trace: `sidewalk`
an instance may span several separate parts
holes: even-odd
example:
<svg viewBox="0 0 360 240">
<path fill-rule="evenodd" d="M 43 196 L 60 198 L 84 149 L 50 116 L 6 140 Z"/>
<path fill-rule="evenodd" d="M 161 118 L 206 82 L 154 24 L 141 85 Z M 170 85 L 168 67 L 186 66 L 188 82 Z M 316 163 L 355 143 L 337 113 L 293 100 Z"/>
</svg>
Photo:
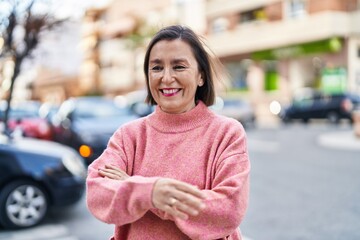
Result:
<svg viewBox="0 0 360 240">
<path fill-rule="evenodd" d="M 323 134 L 319 136 L 317 140 L 320 145 L 326 147 L 340 149 L 349 150 L 360 151 L 360 138 L 355 136 L 355 134 L 353 130 L 346 130 L 348 131 L 335 132 Z"/>
</svg>

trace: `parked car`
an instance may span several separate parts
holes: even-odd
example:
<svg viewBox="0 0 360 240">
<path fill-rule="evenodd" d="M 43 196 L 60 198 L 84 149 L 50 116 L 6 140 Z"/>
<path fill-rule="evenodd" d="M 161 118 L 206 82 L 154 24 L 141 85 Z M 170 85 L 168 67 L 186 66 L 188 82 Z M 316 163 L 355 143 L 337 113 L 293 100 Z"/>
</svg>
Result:
<svg viewBox="0 0 360 240">
<path fill-rule="evenodd" d="M 142 89 L 144 90 L 136 90 L 123 95 L 119 95 L 115 97 L 115 101 L 123 104 L 128 106 L 131 110 L 133 112 L 140 117 L 143 117 L 148 115 L 154 111 L 156 106 L 152 106 L 146 103 L 145 101 L 147 94 L 147 90 Z"/>
<path fill-rule="evenodd" d="M 237 120 L 242 123 L 245 128 L 246 126 L 246 128 L 255 126 L 256 122 L 256 116 L 253 108 L 250 103 L 243 99 L 239 98 L 232 98 L 216 97 L 216 101 L 214 105 L 210 107 L 213 111 L 221 115 L 222 115 L 233 118 Z"/>
<path fill-rule="evenodd" d="M 49 209 L 53 207 L 62 207 L 71 205 L 76 203 L 82 198 L 85 188 L 86 166 L 83 158 L 75 151 L 71 148 L 54 142 L 28 138 L 13 138 L 0 134 L 0 225 L 6 229 L 15 229 L 31 227 L 40 223 L 46 216 Z"/>
<path fill-rule="evenodd" d="M 127 105 L 123 106 L 118 105 L 111 99 L 99 96 L 95 96 L 93 97 L 84 97 L 70 98 L 62 103 L 57 113 L 53 116 L 54 136 L 54 140 L 72 147 L 78 151 L 86 160 L 87 164 L 89 164 L 99 156 L 104 151 L 111 136 L 119 126 L 125 123 L 138 118 L 139 116 L 135 114 L 129 109 Z"/>
<path fill-rule="evenodd" d="M 284 123 L 294 120 L 301 120 L 305 123 L 312 119 L 326 119 L 332 123 L 338 123 L 342 119 L 346 119 L 352 122 L 352 118 L 351 113 L 354 108 L 360 104 L 360 95 L 352 93 L 334 93 L 332 94 L 324 93 L 312 90 L 308 90 L 294 96 L 292 103 L 288 106 L 283 107 L 278 115 Z"/>
<path fill-rule="evenodd" d="M 49 122 L 44 118 L 39 115 L 39 110 L 42 103 L 35 101 L 28 101 L 16 104 L 12 104 L 9 113 L 8 125 L 10 131 L 20 130 L 24 136 L 28 137 L 41 139 L 46 140 L 53 140 L 53 135 L 52 130 Z M 5 101 L 0 104 L 0 122 L 4 122 L 5 110 L 7 105 Z"/>
</svg>

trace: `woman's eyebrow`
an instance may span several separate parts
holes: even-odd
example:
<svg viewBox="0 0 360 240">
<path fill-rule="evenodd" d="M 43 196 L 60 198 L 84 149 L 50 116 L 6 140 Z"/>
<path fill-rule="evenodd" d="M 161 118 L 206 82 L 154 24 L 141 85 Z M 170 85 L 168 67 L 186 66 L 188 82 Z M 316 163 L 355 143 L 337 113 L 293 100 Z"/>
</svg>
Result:
<svg viewBox="0 0 360 240">
<path fill-rule="evenodd" d="M 188 62 L 186 58 L 177 58 L 171 61 L 172 64 L 183 63 L 188 63 Z"/>
<path fill-rule="evenodd" d="M 187 59 L 185 58 L 177 58 L 172 60 L 171 59 L 171 64 L 187 63 L 188 63 Z M 160 59 L 156 58 L 157 59 L 153 59 L 149 61 L 149 64 L 159 64 L 164 62 Z"/>
<path fill-rule="evenodd" d="M 152 59 L 154 60 L 150 60 L 149 63 L 152 64 L 158 64 L 162 62 L 160 59 Z"/>
</svg>

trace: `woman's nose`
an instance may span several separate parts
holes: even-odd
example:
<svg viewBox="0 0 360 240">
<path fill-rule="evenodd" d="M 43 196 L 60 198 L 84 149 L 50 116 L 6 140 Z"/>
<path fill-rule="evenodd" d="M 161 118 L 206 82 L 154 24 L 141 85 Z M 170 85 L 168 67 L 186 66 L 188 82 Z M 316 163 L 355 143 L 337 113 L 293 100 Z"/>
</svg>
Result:
<svg viewBox="0 0 360 240">
<path fill-rule="evenodd" d="M 171 82 L 175 79 L 173 79 L 173 75 L 171 69 L 169 69 L 165 68 L 163 72 L 162 81 L 162 82 L 167 83 Z"/>
</svg>

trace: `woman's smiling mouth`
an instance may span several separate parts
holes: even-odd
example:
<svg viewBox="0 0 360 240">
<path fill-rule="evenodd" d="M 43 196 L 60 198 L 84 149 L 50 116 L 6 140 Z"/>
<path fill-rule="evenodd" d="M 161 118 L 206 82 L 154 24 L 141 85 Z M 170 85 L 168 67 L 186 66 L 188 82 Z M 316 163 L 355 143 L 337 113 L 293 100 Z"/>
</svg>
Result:
<svg viewBox="0 0 360 240">
<path fill-rule="evenodd" d="M 179 91 L 180 92 L 181 89 L 175 88 L 168 88 L 164 89 L 160 89 L 160 90 L 164 96 L 168 97 L 176 95 Z"/>
</svg>

